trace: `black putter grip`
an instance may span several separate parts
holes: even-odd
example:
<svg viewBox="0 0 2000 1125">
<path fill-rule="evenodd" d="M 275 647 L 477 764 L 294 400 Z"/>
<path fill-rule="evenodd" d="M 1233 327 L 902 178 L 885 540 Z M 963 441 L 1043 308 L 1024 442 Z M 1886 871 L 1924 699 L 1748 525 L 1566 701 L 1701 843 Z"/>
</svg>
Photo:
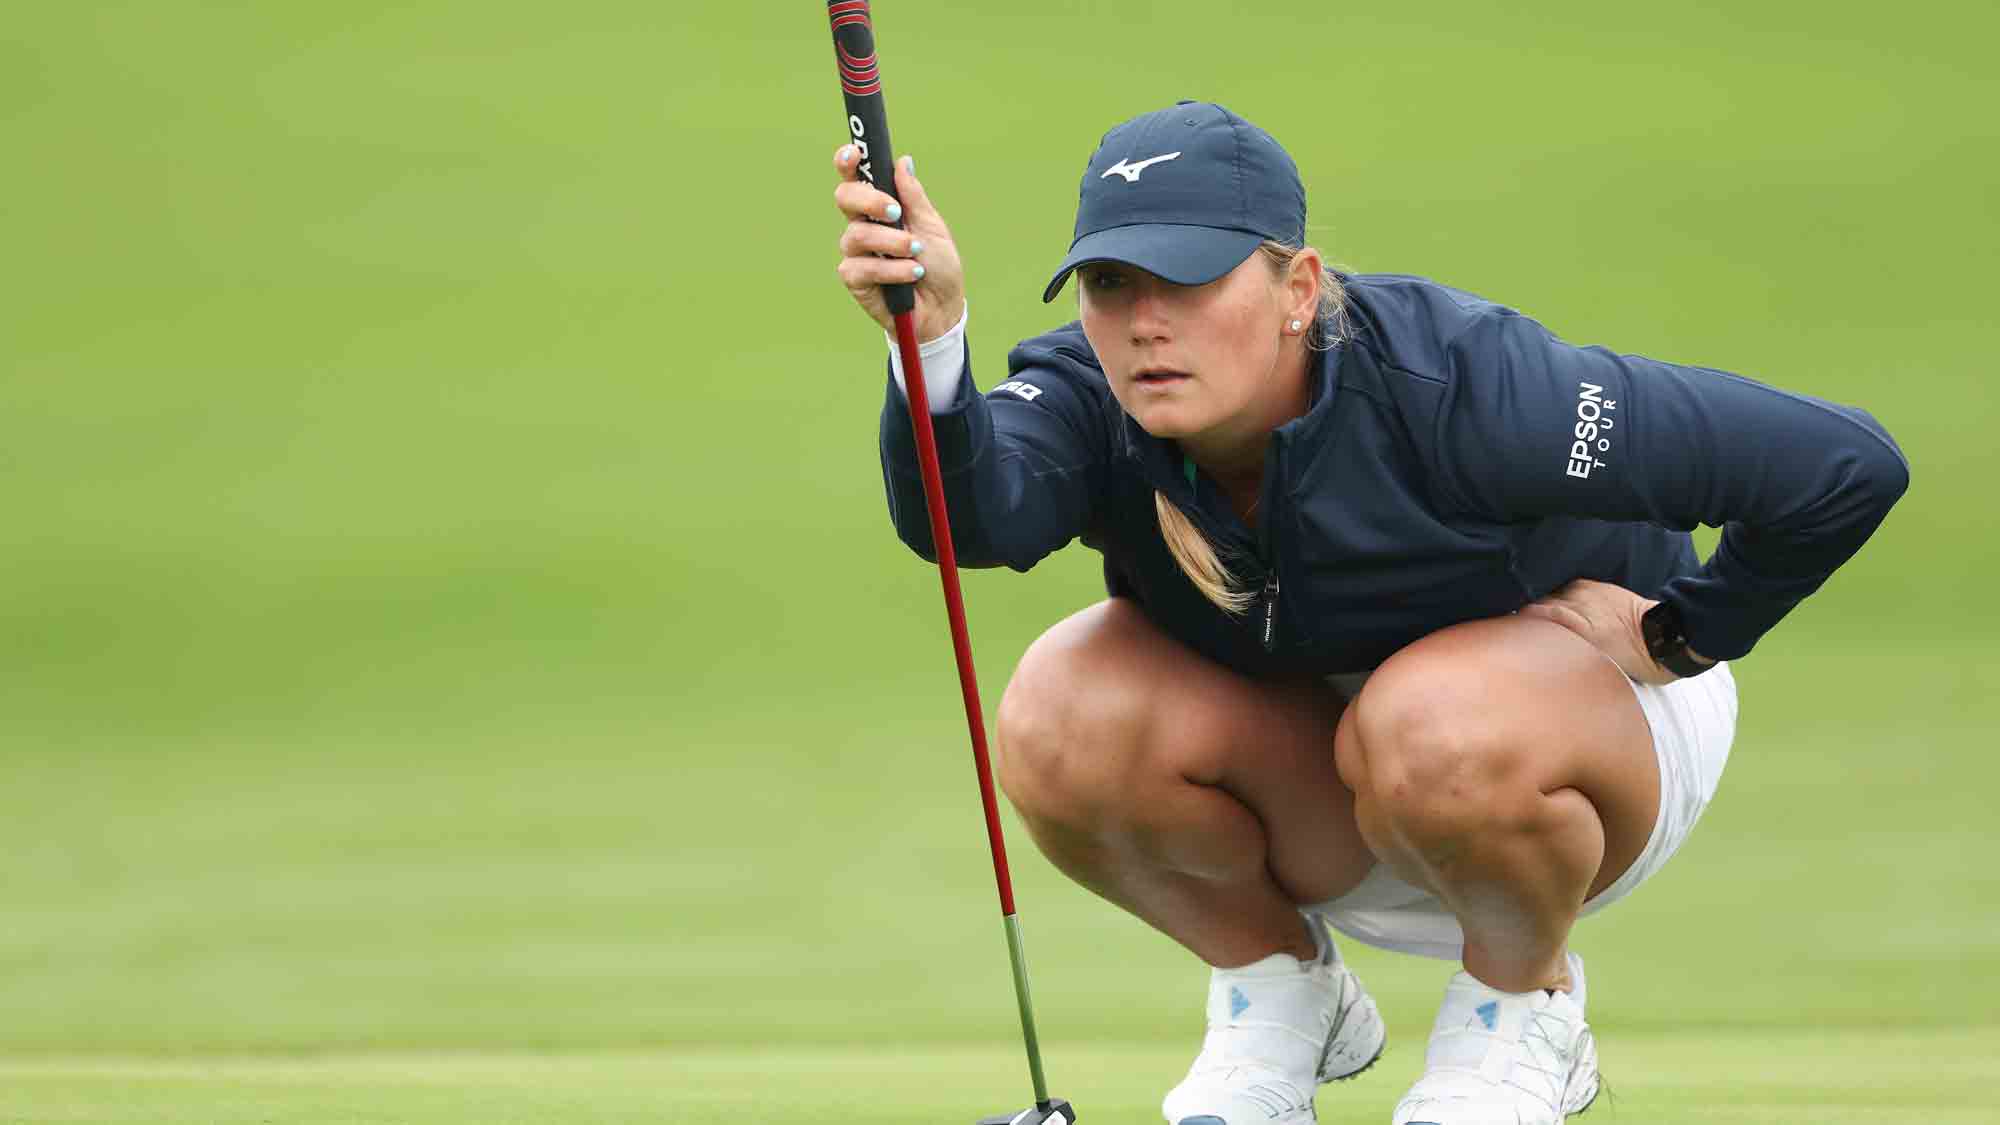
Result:
<svg viewBox="0 0 2000 1125">
<path fill-rule="evenodd" d="M 901 202 L 895 184 L 893 156 L 883 96 L 868 0 L 828 0 L 827 6 L 840 80 L 846 105 L 848 131 L 859 152 L 859 175 L 873 186 Z M 910 284 L 896 283 L 883 286 L 885 302 L 892 316 L 912 311 L 915 304 L 914 288 Z"/>
</svg>

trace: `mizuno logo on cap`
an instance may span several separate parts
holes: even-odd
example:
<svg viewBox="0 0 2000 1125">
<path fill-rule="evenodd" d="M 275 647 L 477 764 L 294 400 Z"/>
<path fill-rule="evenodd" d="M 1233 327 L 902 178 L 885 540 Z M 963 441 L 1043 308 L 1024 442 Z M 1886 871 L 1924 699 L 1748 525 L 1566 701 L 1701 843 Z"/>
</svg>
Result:
<svg viewBox="0 0 2000 1125">
<path fill-rule="evenodd" d="M 1154 157 L 1129 165 L 1124 158 L 1105 171 L 1100 178 L 1109 178 L 1115 174 L 1123 176 L 1128 183 L 1136 183 L 1144 169 L 1153 164 L 1174 159 L 1180 156 L 1181 152 L 1175 152 Z"/>
</svg>

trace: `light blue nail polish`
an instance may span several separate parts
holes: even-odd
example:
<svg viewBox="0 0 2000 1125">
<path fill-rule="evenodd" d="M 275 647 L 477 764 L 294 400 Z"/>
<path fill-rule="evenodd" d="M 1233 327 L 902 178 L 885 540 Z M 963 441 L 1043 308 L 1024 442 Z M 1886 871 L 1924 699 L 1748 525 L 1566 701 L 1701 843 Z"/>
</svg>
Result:
<svg viewBox="0 0 2000 1125">
<path fill-rule="evenodd" d="M 921 255 L 925 247 L 920 239 L 913 239 L 911 243 L 909 252 L 911 256 Z"/>
<path fill-rule="evenodd" d="M 919 281 L 925 276 L 926 272 L 923 266 L 920 264 L 915 266 L 914 273 L 914 278 Z"/>
<path fill-rule="evenodd" d="M 902 214 L 902 209 L 899 203 L 891 202 L 888 206 L 885 215 L 886 220 L 892 223 L 900 221 Z"/>
<path fill-rule="evenodd" d="M 914 174 L 914 157 L 910 155 L 906 155 L 902 160 L 905 172 L 913 176 Z"/>
</svg>

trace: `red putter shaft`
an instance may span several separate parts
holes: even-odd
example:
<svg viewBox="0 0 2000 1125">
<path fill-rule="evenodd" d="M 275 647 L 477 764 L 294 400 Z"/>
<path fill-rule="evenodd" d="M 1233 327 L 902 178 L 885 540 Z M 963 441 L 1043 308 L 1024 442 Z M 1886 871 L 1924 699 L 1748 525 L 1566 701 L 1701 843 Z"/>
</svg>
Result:
<svg viewBox="0 0 2000 1125">
<path fill-rule="evenodd" d="M 972 658 L 932 422 L 913 312 L 895 314 L 896 334 L 926 494 L 927 509 L 947 608 L 964 704 L 974 755 L 1002 914 L 1011 917 L 1016 911 L 992 775 L 976 675 Z"/>
<path fill-rule="evenodd" d="M 1074 1125 L 1075 1113 L 1068 1103 L 1055 1101 L 1048 1095 L 1032 1008 L 1024 948 L 1011 885 L 969 639 L 920 352 L 912 310 L 894 313 L 898 347 L 905 377 L 906 398 L 917 443 L 932 536 L 949 617 L 965 711 L 974 754 L 996 882 L 1000 900 L 1021 1024 L 1036 1104 L 1034 1114 L 1036 1122 Z M 1019 1122 L 1029 1115 L 1025 1112 L 1012 1120 Z"/>
</svg>

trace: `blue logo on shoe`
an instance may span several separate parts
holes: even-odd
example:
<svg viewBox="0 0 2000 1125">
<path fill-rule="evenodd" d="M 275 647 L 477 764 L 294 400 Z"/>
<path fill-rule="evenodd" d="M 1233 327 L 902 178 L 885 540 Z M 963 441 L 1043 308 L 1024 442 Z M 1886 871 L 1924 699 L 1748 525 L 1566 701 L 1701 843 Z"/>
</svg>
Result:
<svg viewBox="0 0 2000 1125">
<path fill-rule="evenodd" d="M 1497 1002 L 1490 1001 L 1477 1007 L 1475 1011 L 1487 1030 L 1494 1030 L 1497 1026 Z"/>
<path fill-rule="evenodd" d="M 1230 1007 L 1232 1019 L 1239 1017 L 1250 1006 L 1250 1002 L 1238 987 L 1232 987 L 1230 995 Z"/>
</svg>

